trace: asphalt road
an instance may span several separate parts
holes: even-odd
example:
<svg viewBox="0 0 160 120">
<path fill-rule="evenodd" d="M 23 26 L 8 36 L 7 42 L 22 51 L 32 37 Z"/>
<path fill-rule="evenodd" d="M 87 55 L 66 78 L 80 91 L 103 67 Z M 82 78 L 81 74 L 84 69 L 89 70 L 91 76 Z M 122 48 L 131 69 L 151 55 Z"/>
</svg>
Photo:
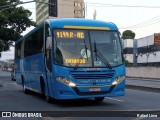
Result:
<svg viewBox="0 0 160 120">
<path fill-rule="evenodd" d="M 160 111 L 160 102 L 159 104 L 160 97 L 160 93 L 149 92 L 134 90 L 126 89 L 126 95 L 121 97 L 117 97 L 111 98 L 106 97 L 104 101 L 101 103 L 96 103 L 93 99 L 75 100 L 69 100 L 55 101 L 51 103 L 47 103 L 44 98 L 40 95 L 35 93 L 25 94 L 24 94 L 22 90 L 22 86 L 18 85 L 17 85 L 15 81 L 11 81 L 10 77 L 10 73 L 5 73 L 0 71 L 0 81 L 2 84 L 2 86 L 0 86 L 0 111 L 75 111 L 105 111 Z M 147 119 L 145 118 L 118 118 L 119 120 L 128 119 L 136 120 Z M 104 117 L 96 117 L 90 118 L 86 117 L 85 119 L 90 119 L 94 120 L 104 119 Z M 51 120 L 54 118 L 49 117 L 45 118 L 35 118 L 35 120 L 39 119 L 46 120 Z M 74 119 L 74 117 L 69 117 L 65 118 L 65 117 L 58 118 L 60 117 L 58 117 L 53 120 L 57 119 L 68 119 Z M 107 119 L 116 119 L 112 117 L 110 118 Z M 94 116 L 97 112 L 93 112 Z M 77 119 L 82 119 L 81 117 L 75 119 Z M 17 119 L 15 118 L 11 118 L 15 120 Z M 153 119 L 151 118 L 147 118 L 148 119 Z M 0 120 L 2 119 L 1 117 Z"/>
</svg>

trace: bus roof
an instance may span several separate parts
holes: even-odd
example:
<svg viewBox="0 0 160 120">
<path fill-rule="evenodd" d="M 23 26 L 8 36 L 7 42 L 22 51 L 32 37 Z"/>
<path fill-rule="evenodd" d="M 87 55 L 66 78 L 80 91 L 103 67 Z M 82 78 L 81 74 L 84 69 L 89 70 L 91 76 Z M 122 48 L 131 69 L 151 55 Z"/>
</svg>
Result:
<svg viewBox="0 0 160 120">
<path fill-rule="evenodd" d="M 102 27 L 103 28 L 109 28 L 109 30 L 116 30 L 118 29 L 116 25 L 114 23 L 101 21 L 97 20 L 88 19 L 80 18 L 62 18 L 64 19 L 60 18 L 62 19 L 48 19 L 48 21 L 49 21 L 52 28 L 65 28 L 65 26 L 72 28 L 76 28 L 76 27 L 80 29 L 82 28 L 83 30 L 84 26 L 87 30 L 87 26 L 89 30 L 91 27 L 96 28 L 96 27 L 98 28 Z M 71 27 L 72 26 L 74 27 Z"/>
<path fill-rule="evenodd" d="M 57 19 L 47 19 L 46 21 L 50 23 L 50 25 L 51 29 L 58 28 L 66 28 L 81 29 L 92 29 L 107 30 L 118 30 L 117 26 L 113 23 L 111 22 L 107 22 L 96 20 L 89 19 L 79 18 L 59 18 Z M 42 27 L 44 22 L 42 23 L 28 33 L 16 41 L 16 43 L 20 42 L 21 41 L 29 35 L 33 33 L 35 31 L 41 27 Z"/>
</svg>

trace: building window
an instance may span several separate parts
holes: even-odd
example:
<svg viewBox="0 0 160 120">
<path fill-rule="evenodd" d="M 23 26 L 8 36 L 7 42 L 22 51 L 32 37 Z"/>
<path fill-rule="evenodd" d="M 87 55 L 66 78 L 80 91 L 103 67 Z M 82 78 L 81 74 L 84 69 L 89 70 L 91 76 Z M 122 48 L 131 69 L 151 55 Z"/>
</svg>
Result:
<svg viewBox="0 0 160 120">
<path fill-rule="evenodd" d="M 80 2 L 76 2 L 78 1 L 74 2 L 74 6 L 79 6 L 80 7 L 81 6 Z"/>
</svg>

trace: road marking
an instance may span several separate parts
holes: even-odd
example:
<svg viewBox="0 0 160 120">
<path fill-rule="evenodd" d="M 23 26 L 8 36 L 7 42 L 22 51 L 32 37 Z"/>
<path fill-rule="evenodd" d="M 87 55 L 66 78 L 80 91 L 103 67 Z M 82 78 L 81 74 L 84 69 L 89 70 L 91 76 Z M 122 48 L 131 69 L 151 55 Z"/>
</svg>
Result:
<svg viewBox="0 0 160 120">
<path fill-rule="evenodd" d="M 107 97 L 105 97 L 105 98 L 116 101 L 121 102 L 125 102 L 125 101 L 118 99 Z"/>
<path fill-rule="evenodd" d="M 13 85 L 18 85 L 15 83 L 3 83 L 1 80 L 0 83 L 2 86 Z"/>
<path fill-rule="evenodd" d="M 0 83 L 2 86 L 6 86 L 8 85 L 4 84 L 1 80 Z"/>
<path fill-rule="evenodd" d="M 6 83 L 6 85 L 11 84 L 12 85 L 13 84 L 17 84 L 15 83 Z"/>
</svg>

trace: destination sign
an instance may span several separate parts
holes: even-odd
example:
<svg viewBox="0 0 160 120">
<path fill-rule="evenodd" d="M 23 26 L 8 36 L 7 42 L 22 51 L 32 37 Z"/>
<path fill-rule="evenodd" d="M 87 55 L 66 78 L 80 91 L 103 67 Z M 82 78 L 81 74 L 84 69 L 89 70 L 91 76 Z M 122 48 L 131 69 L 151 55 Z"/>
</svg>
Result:
<svg viewBox="0 0 160 120">
<path fill-rule="evenodd" d="M 72 39 L 73 38 L 84 39 L 85 35 L 84 36 L 84 32 L 74 31 L 56 31 L 56 37 L 59 38 L 68 38 Z"/>
</svg>

